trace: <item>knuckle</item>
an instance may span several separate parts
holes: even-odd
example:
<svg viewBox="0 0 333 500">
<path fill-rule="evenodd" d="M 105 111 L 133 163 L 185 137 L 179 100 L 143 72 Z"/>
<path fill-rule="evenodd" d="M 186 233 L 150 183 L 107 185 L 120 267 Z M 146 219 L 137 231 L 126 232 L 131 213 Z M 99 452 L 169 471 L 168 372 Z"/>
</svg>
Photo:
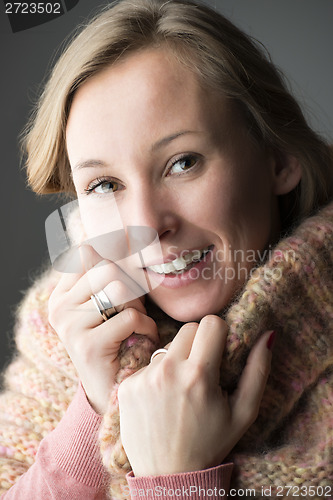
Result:
<svg viewBox="0 0 333 500">
<path fill-rule="evenodd" d="M 174 387 L 174 382 L 177 376 L 176 374 L 175 365 L 172 359 L 169 358 L 165 358 L 159 362 L 157 362 L 153 368 L 153 376 L 148 376 L 148 375 L 144 378 L 145 390 L 150 394 L 155 394 L 160 395 L 168 386 L 173 385 Z"/>
<path fill-rule="evenodd" d="M 116 306 L 130 301 L 135 297 L 133 293 L 126 285 L 123 281 L 119 280 L 115 280 L 105 287 L 104 291 L 110 296 L 111 302 L 115 302 Z"/>
<path fill-rule="evenodd" d="M 112 283 L 112 288 L 114 293 L 118 296 L 122 297 L 126 294 L 127 290 L 127 288 L 125 284 L 122 281 L 118 280 L 114 280 Z M 108 288 L 107 286 L 106 289 Z"/>
<path fill-rule="evenodd" d="M 188 393 L 194 390 L 198 391 L 206 387 L 207 379 L 207 371 L 205 366 L 201 363 L 196 362 L 188 369 L 184 384 Z"/>
<path fill-rule="evenodd" d="M 86 274 L 92 293 L 96 293 L 100 291 L 104 286 L 106 282 L 109 283 L 114 280 L 115 276 L 114 264 L 111 265 L 108 261 L 102 260 L 96 265 L 88 270 Z"/>
<path fill-rule="evenodd" d="M 88 270 L 91 266 L 96 253 L 92 246 L 86 243 L 85 243 L 81 245 L 80 244 L 79 250 L 82 266 L 83 264 L 84 269 Z"/>
<path fill-rule="evenodd" d="M 133 325 L 133 327 L 138 323 L 140 319 L 140 315 L 139 311 L 134 308 L 129 307 L 123 310 L 120 314 L 125 324 L 129 325 Z"/>
<path fill-rule="evenodd" d="M 174 362 L 169 358 L 165 357 L 159 365 L 159 368 L 157 376 L 159 383 L 165 383 L 165 381 L 173 377 L 175 371 Z"/>
<path fill-rule="evenodd" d="M 145 332 L 154 336 L 158 336 L 158 330 L 157 325 L 153 319 L 151 317 L 147 316 L 145 318 L 146 323 L 145 330 L 144 334 Z"/>
</svg>

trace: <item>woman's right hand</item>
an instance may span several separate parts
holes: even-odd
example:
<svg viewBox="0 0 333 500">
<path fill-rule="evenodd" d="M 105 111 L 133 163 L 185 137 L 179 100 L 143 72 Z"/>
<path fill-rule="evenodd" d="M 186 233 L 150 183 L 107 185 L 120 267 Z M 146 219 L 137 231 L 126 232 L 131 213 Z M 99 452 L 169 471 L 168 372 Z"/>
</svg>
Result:
<svg viewBox="0 0 333 500">
<path fill-rule="evenodd" d="M 63 343 L 76 369 L 88 399 L 95 410 L 101 414 L 105 413 L 109 399 L 109 395 L 115 380 L 115 376 L 119 368 L 118 353 L 121 343 L 133 333 L 147 335 L 153 342 L 157 343 L 158 339 L 157 327 L 152 318 L 148 317 L 142 299 L 138 298 L 143 293 L 136 283 L 113 262 L 103 260 L 90 246 L 84 245 L 81 249 L 81 256 L 84 263 L 85 272 L 76 274 L 72 273 L 63 273 L 49 300 L 49 321 Z M 92 302 L 89 296 L 100 291 L 104 290 L 112 304 L 122 304 L 120 312 L 104 322 L 102 317 Z"/>
</svg>

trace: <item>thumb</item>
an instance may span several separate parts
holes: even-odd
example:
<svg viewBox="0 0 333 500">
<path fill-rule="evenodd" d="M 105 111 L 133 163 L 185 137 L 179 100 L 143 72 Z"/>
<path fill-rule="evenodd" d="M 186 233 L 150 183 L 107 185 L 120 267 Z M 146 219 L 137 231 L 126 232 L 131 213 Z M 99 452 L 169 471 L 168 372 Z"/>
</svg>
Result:
<svg viewBox="0 0 333 500">
<path fill-rule="evenodd" d="M 230 399 L 232 418 L 239 423 L 239 427 L 245 431 L 256 419 L 258 415 L 260 405 L 270 371 L 271 366 L 272 350 L 276 332 L 270 331 L 262 335 L 250 352 L 246 365 L 243 371 L 237 388 Z"/>
</svg>

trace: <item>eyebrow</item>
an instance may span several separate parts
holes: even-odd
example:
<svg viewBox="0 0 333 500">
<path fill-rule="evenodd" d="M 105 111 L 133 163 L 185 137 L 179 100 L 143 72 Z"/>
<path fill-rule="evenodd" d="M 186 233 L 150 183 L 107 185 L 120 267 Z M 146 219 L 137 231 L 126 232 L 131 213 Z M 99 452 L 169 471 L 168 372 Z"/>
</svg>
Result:
<svg viewBox="0 0 333 500">
<path fill-rule="evenodd" d="M 88 168 L 92 168 L 101 167 L 105 168 L 107 165 L 106 163 L 100 160 L 90 159 L 82 161 L 81 161 L 76 164 L 73 168 L 73 172 L 81 169 Z"/>
<path fill-rule="evenodd" d="M 151 152 L 154 152 L 159 149 L 165 146 L 176 139 L 184 135 L 191 134 L 198 134 L 203 133 L 198 131 L 184 130 L 185 131 L 180 131 L 172 134 L 161 139 L 154 143 L 151 148 Z M 108 164 L 100 160 L 92 159 L 82 161 L 78 162 L 73 168 L 73 172 L 79 170 L 86 168 L 105 168 Z"/>
<path fill-rule="evenodd" d="M 181 136 L 189 134 L 198 134 L 202 133 L 198 131 L 184 130 L 185 131 L 180 131 L 172 134 L 161 139 L 152 145 L 151 150 L 152 152 L 165 146 L 174 140 Z"/>
</svg>

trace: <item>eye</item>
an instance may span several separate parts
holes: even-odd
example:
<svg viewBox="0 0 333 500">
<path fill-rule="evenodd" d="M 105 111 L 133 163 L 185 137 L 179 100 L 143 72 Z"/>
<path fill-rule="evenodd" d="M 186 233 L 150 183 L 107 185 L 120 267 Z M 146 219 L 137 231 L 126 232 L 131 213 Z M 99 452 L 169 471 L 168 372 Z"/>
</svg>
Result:
<svg viewBox="0 0 333 500">
<path fill-rule="evenodd" d="M 93 193 L 101 195 L 106 194 L 113 193 L 119 190 L 120 187 L 118 182 L 112 180 L 100 178 L 98 178 L 90 183 L 86 189 L 83 190 L 87 194 Z"/>
<path fill-rule="evenodd" d="M 168 175 L 177 174 L 175 175 L 184 173 L 192 168 L 196 165 L 198 161 L 198 157 L 197 157 L 193 155 L 185 155 L 181 157 L 174 160 L 168 172 Z"/>
</svg>

